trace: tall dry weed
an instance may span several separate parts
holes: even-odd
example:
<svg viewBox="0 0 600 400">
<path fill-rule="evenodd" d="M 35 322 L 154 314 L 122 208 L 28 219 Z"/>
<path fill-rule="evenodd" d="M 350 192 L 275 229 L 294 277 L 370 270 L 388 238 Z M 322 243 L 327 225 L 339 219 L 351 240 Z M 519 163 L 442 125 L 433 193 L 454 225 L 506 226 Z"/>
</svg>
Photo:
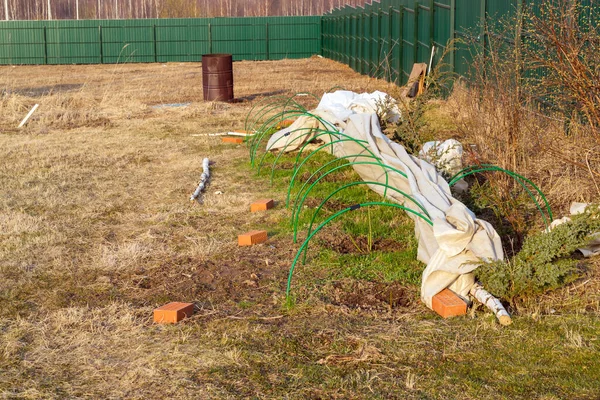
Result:
<svg viewBox="0 0 600 400">
<path fill-rule="evenodd" d="M 469 44 L 475 49 L 468 84 L 456 84 L 449 103 L 457 122 L 458 131 L 466 147 L 468 164 L 490 163 L 518 173 L 530 179 L 542 188 L 558 216 L 567 212 L 569 204 L 574 201 L 593 202 L 600 196 L 600 144 L 597 133 L 596 115 L 599 103 L 592 104 L 597 88 L 598 51 L 593 57 L 587 53 L 600 39 L 598 28 L 590 29 L 589 24 L 573 24 L 574 20 L 580 19 L 584 8 L 564 7 L 545 3 L 544 10 L 524 9 L 514 18 L 486 25 L 485 46 L 479 41 Z M 479 183 L 486 185 L 480 194 L 500 212 L 514 230 L 522 235 L 531 225 L 541 226 L 541 219 L 531 209 L 531 203 L 519 199 L 522 190 L 517 182 L 509 176 L 497 173 L 487 173 Z M 558 26 L 552 30 L 548 30 L 548 21 L 554 21 Z M 578 48 L 581 56 L 575 55 Z"/>
</svg>

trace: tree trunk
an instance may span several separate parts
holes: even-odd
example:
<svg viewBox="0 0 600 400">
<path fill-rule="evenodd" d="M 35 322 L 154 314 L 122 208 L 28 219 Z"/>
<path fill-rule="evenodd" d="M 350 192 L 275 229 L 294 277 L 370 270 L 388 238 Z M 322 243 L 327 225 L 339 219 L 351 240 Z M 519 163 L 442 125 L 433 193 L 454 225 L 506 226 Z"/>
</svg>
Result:
<svg viewBox="0 0 600 400">
<path fill-rule="evenodd" d="M 9 19 L 9 13 L 8 0 L 4 0 L 5 14 L 5 18 L 7 22 Z"/>
</svg>

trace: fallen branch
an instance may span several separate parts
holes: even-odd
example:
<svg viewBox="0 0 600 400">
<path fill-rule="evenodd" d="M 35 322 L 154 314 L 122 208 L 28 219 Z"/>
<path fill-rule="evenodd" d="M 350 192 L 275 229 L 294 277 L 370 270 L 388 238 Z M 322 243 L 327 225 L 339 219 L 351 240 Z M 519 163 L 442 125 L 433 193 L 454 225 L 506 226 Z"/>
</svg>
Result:
<svg viewBox="0 0 600 400">
<path fill-rule="evenodd" d="M 492 311 L 499 321 L 501 325 L 507 326 L 511 324 L 512 320 L 509 314 L 504 307 L 500 301 L 491 294 L 484 289 L 480 284 L 476 283 L 470 290 L 470 294 L 476 299 L 483 304 Z"/>
<path fill-rule="evenodd" d="M 190 201 L 198 200 L 198 198 L 200 194 L 204 189 L 207 182 L 210 177 L 210 173 L 209 166 L 210 163 L 208 158 L 204 158 L 203 163 L 203 172 L 200 178 L 200 181 L 198 186 L 194 193 L 190 196 Z"/>
</svg>

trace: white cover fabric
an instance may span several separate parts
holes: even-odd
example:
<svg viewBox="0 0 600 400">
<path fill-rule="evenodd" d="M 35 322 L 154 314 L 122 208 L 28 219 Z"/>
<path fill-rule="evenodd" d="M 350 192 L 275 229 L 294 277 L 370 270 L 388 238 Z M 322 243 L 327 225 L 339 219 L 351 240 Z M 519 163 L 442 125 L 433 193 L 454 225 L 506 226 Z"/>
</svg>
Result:
<svg viewBox="0 0 600 400">
<path fill-rule="evenodd" d="M 368 142 L 367 148 L 385 164 L 405 172 L 408 178 L 392 171 L 388 172 L 388 184 L 408 193 L 426 209 L 433 223 L 433 227 L 420 218 L 409 213 L 415 222 L 415 233 L 419 242 L 417 258 L 428 265 L 422 274 L 421 297 L 425 304 L 431 308 L 431 298 L 446 287 L 466 298 L 474 282 L 473 271 L 482 260 L 493 260 L 504 259 L 500 237 L 489 223 L 479 219 L 459 201 L 453 198 L 447 183 L 432 164 L 408 154 L 402 145 L 389 140 L 382 132 L 376 113 L 358 113 L 350 109 L 342 110 L 339 105 L 351 104 L 355 97 L 342 91 L 324 96 L 328 99 L 322 102 L 313 113 L 334 125 L 345 135 Z M 288 128 L 273 135 L 266 146 L 268 150 L 284 149 L 288 151 L 295 150 L 315 135 L 306 135 L 306 128 L 331 129 L 321 125 L 315 118 L 301 117 Z M 374 165 L 355 165 L 354 168 L 364 181 L 386 182 L 384 169 Z M 370 153 L 354 141 L 333 144 L 333 154 L 338 157 Z M 392 190 L 386 196 L 391 200 L 418 211 L 418 207 Z M 326 142 L 343 138 L 345 136 L 332 134 L 332 138 L 326 135 L 319 138 Z M 371 189 L 383 195 L 384 187 L 372 185 Z M 360 160 L 358 156 L 348 161 Z M 330 110 L 328 104 L 334 104 Z"/>
<path fill-rule="evenodd" d="M 365 93 L 359 94 L 349 91 L 338 91 L 331 93 L 325 93 L 316 109 L 319 110 L 326 110 L 333 113 L 338 120 L 345 121 L 351 114 L 358 113 L 377 114 L 381 116 L 386 120 L 390 122 L 397 122 L 400 118 L 400 113 L 395 100 L 385 93 L 378 91 L 371 93 Z M 389 104 L 389 109 L 384 110 L 386 104 Z"/>
<path fill-rule="evenodd" d="M 438 170 L 447 172 L 449 175 L 453 175 L 459 172 L 462 168 L 462 164 L 463 148 L 461 143 L 454 139 L 449 139 L 442 142 L 440 141 L 431 141 L 425 143 L 419 153 L 419 157 L 435 165 Z"/>
</svg>

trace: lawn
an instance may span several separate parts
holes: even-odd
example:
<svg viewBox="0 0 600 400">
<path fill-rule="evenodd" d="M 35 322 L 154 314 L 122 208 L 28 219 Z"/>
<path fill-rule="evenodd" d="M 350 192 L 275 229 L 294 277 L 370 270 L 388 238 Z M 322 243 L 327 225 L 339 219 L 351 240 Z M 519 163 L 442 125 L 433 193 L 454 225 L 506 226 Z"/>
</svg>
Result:
<svg viewBox="0 0 600 400">
<path fill-rule="evenodd" d="M 247 146 L 222 143 L 213 133 L 242 128 L 249 110 L 265 97 L 307 91 L 319 96 L 334 85 L 357 91 L 397 91 L 385 82 L 358 75 L 345 66 L 322 58 L 268 62 L 235 62 L 235 104 L 202 102 L 201 64 L 186 63 L 85 66 L 34 66 L 0 67 L 0 351 L 0 397 L 10 399 L 120 398 L 135 399 L 190 398 L 198 399 L 279 398 L 300 399 L 595 399 L 599 398 L 600 267 L 597 259 L 589 264 L 583 278 L 558 291 L 527 300 L 515 312 L 513 325 L 502 328 L 491 314 L 479 307 L 465 317 L 443 320 L 419 302 L 420 273 L 425 266 L 416 260 L 416 244 L 410 219 L 395 210 L 375 208 L 356 211 L 333 222 L 311 241 L 306 264 L 298 263 L 294 276 L 291 301 L 285 295 L 288 271 L 306 233 L 311 211 L 342 180 L 351 180 L 354 173 L 343 170 L 312 192 L 299 215 L 299 241 L 294 244 L 290 210 L 284 206 L 294 156 L 284 156 L 275 168 L 274 181 L 270 184 L 271 162 L 258 173 L 250 166 Z M 195 302 L 196 315 L 176 325 L 155 325 L 152 320 L 152 310 L 170 301 Z M 378 196 L 359 186 L 327 203 L 323 216 L 366 199 L 377 202 Z M 211 180 L 200 204 L 188 200 L 199 180 L 204 156 L 213 161 Z M 266 229 L 270 236 L 268 243 L 247 248 L 237 247 L 237 235 L 253 229 Z M 251 201 L 267 197 L 277 200 L 277 207 L 269 212 L 249 213 Z M 35 103 L 41 105 L 24 129 L 15 128 Z M 314 158 L 308 170 L 328 159 L 324 154 Z M 313 107 L 317 101 L 306 96 L 302 101 Z"/>
</svg>

